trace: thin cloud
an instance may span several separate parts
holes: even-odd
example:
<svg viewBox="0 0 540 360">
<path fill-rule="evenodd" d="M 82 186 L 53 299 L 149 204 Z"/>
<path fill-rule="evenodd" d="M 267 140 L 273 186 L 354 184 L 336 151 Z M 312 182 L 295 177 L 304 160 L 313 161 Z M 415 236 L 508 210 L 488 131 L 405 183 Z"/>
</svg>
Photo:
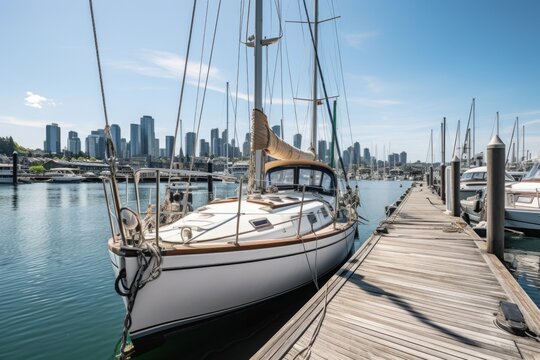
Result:
<svg viewBox="0 0 540 360">
<path fill-rule="evenodd" d="M 185 59 L 175 54 L 170 52 L 147 49 L 140 49 L 139 60 L 125 61 L 119 61 L 113 62 L 113 65 L 119 68 L 131 71 L 145 76 L 172 79 L 179 80 L 183 74 L 185 63 Z M 186 77 L 192 80 L 198 79 L 199 67 L 202 75 L 206 74 L 209 68 L 207 63 L 201 64 L 188 61 Z M 209 72 L 210 78 L 216 79 L 220 79 L 220 72 L 218 68 L 211 66 Z"/>
<path fill-rule="evenodd" d="M 54 106 L 56 105 L 54 101 L 43 96 L 34 93 L 30 91 L 26 92 L 25 102 L 25 106 L 33 107 L 34 108 L 42 109 L 44 105 Z"/>
<path fill-rule="evenodd" d="M 370 39 L 371 39 L 377 36 L 377 32 L 363 32 L 361 33 L 345 33 L 344 36 L 345 42 L 350 46 L 354 48 L 358 48 Z"/>
<path fill-rule="evenodd" d="M 53 121 L 61 126 L 68 127 L 72 127 L 73 124 L 66 123 L 62 123 L 57 121 L 43 120 L 38 120 L 26 119 L 18 118 L 14 116 L 8 116 L 0 115 L 0 124 L 14 125 L 19 126 L 25 127 L 40 128 L 44 129 L 46 125 L 51 124 Z"/>
<path fill-rule="evenodd" d="M 400 101 L 392 99 L 373 99 L 361 97 L 352 97 L 354 98 L 349 98 L 350 103 L 354 103 L 364 107 L 373 108 L 382 108 L 386 107 L 400 105 L 404 103 Z"/>
</svg>

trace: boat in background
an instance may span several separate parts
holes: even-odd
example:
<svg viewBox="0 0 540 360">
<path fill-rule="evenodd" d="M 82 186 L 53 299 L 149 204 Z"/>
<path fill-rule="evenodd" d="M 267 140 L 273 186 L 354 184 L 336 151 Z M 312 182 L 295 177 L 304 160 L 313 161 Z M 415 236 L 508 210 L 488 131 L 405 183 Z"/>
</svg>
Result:
<svg viewBox="0 0 540 360">
<path fill-rule="evenodd" d="M 44 176 L 51 177 L 47 182 L 60 183 L 78 183 L 85 180 L 85 177 L 80 175 L 75 174 L 72 168 L 55 168 L 49 170 L 45 172 Z"/>
<path fill-rule="evenodd" d="M 478 190 L 481 190 L 487 186 L 487 166 L 481 166 L 466 170 L 462 175 L 460 179 L 460 200 L 462 200 L 475 195 Z M 507 172 L 505 172 L 505 186 L 509 186 L 515 183 L 517 181 Z"/>
<path fill-rule="evenodd" d="M 521 231 L 529 235 L 540 235 L 540 163 L 535 163 L 531 169 L 518 184 L 516 183 L 507 188 L 506 194 L 505 215 L 505 226 L 512 229 Z"/>
</svg>

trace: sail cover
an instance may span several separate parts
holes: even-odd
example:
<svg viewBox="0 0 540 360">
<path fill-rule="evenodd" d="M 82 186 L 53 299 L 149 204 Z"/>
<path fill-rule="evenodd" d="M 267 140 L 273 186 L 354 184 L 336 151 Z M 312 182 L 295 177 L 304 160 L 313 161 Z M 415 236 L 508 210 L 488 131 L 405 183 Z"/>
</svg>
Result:
<svg viewBox="0 0 540 360">
<path fill-rule="evenodd" d="M 261 111 L 257 109 L 254 109 L 252 115 L 252 150 L 264 150 L 267 155 L 279 160 L 315 160 L 315 154 L 311 152 L 306 152 L 296 148 L 278 137 L 269 127 L 266 115 Z"/>
</svg>

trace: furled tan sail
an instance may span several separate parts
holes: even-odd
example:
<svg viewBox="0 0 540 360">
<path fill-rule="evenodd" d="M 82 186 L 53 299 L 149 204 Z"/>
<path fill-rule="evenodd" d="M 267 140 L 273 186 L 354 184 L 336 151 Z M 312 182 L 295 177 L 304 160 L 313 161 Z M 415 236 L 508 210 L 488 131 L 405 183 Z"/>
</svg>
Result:
<svg viewBox="0 0 540 360">
<path fill-rule="evenodd" d="M 307 152 L 297 149 L 278 137 L 269 127 L 266 115 L 262 112 L 260 110 L 254 109 L 252 115 L 252 145 L 251 150 L 264 150 L 267 155 L 279 160 L 315 160 L 315 155 L 311 152 Z"/>
</svg>

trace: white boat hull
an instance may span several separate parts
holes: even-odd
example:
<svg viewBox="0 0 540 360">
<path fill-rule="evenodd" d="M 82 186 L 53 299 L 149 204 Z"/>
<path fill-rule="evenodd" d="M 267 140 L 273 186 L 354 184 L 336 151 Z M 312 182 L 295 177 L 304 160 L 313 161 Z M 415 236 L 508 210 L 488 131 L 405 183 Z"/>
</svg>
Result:
<svg viewBox="0 0 540 360">
<path fill-rule="evenodd" d="M 245 307 L 291 291 L 313 281 L 313 276 L 319 277 L 327 273 L 343 262 L 351 251 L 354 239 L 355 225 L 350 225 L 343 230 L 310 242 L 248 250 L 163 256 L 163 270 L 160 276 L 139 291 L 132 314 L 132 325 L 129 335 L 134 339 Z M 137 268 L 136 257 L 123 257 L 109 250 L 115 276 L 118 276 L 121 267 L 125 264 L 128 281 L 131 281 Z"/>
<path fill-rule="evenodd" d="M 505 207 L 505 227 L 526 232 L 540 232 L 540 209 L 521 209 L 509 207 Z"/>
</svg>

